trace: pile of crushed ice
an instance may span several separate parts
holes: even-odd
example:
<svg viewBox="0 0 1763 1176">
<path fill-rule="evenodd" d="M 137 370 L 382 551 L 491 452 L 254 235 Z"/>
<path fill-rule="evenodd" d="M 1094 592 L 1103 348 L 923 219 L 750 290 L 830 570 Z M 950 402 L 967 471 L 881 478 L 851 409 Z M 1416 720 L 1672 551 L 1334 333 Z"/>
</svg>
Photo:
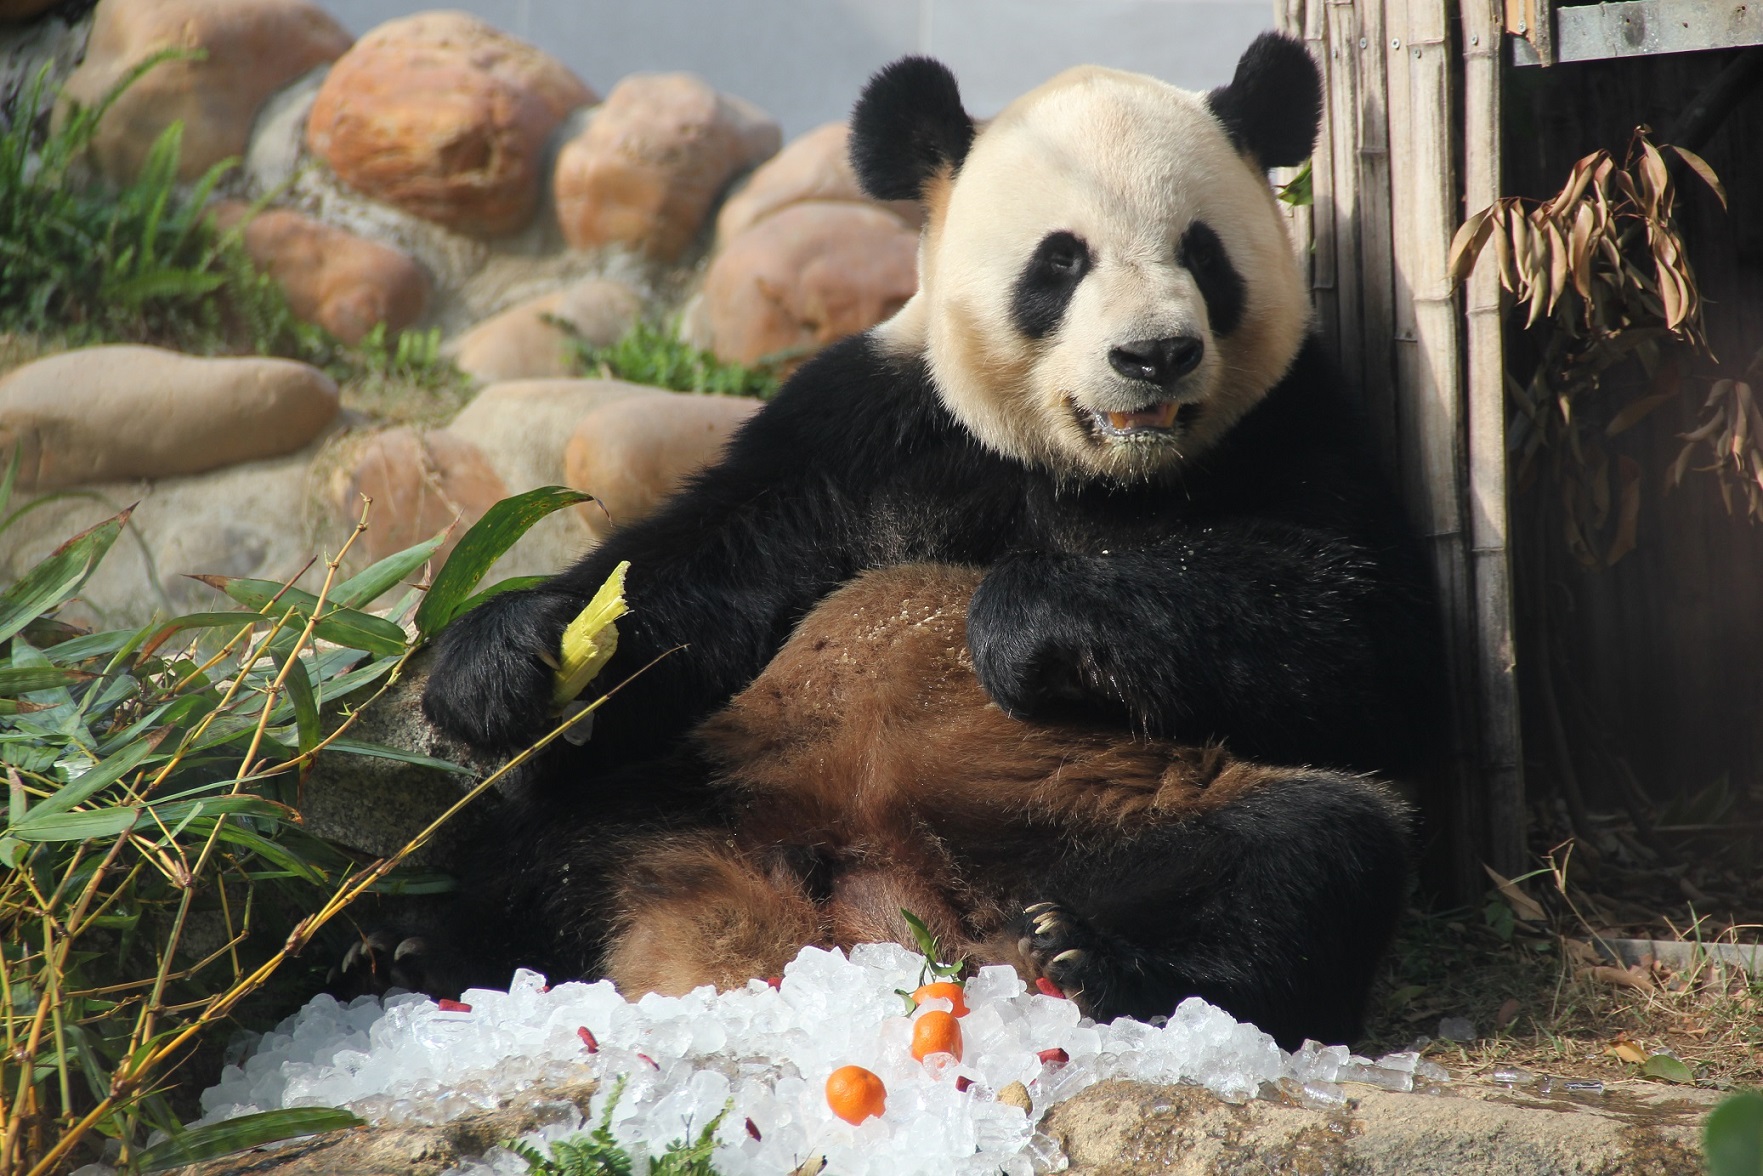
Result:
<svg viewBox="0 0 1763 1176">
<path fill-rule="evenodd" d="M 839 1176 L 1005 1173 L 1018 1176 L 1064 1168 L 1058 1144 L 1034 1126 L 1045 1109 L 1108 1077 L 1201 1084 L 1233 1102 L 1252 1097 L 1270 1082 L 1305 1104 L 1330 1108 L 1345 1102 L 1342 1080 L 1407 1091 L 1416 1077 L 1443 1079 L 1443 1071 L 1410 1052 L 1369 1062 L 1338 1046 L 1283 1053 L 1268 1036 L 1198 999 L 1188 999 L 1163 1023 L 1088 1021 L 1070 1001 L 1029 992 L 1010 967 L 985 967 L 966 986 L 962 1060 L 934 1054 L 921 1064 L 910 1055 L 911 1024 L 898 991 L 916 988 L 922 959 L 895 944 L 859 946 L 849 956 L 807 947 L 787 968 L 777 988 L 756 980 L 741 990 L 625 1000 L 607 983 L 546 985 L 540 975 L 521 971 L 507 993 L 473 989 L 457 1005 L 412 994 L 349 1003 L 319 997 L 258 1042 L 253 1053 L 201 1096 L 205 1122 L 281 1107 L 337 1105 L 378 1123 L 438 1123 L 463 1114 L 540 1099 L 544 1090 L 591 1078 L 603 1080 L 590 1111 L 596 1124 L 618 1075 L 627 1079 L 612 1118 L 612 1133 L 633 1156 L 659 1155 L 671 1141 L 694 1137 L 726 1106 L 713 1163 L 726 1176 L 786 1174 L 814 1156 Z M 823 1089 L 830 1071 L 849 1063 L 879 1074 L 888 1089 L 885 1115 L 852 1127 L 831 1115 Z M 454 1170 L 459 1176 L 526 1171 L 519 1158 L 501 1150 Z M 528 1137 L 533 1143 L 577 1133 L 583 1120 L 575 1116 Z M 1027 1088 L 1032 1114 L 997 1097 L 1017 1081 Z"/>
</svg>

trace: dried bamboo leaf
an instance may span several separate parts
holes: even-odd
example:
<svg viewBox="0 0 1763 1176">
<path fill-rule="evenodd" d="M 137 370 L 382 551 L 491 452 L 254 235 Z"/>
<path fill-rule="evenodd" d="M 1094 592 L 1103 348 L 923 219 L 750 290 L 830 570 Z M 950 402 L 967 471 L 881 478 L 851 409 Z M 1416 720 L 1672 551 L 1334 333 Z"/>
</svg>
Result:
<svg viewBox="0 0 1763 1176">
<path fill-rule="evenodd" d="M 1618 458 L 1618 475 L 1621 487 L 1616 531 L 1605 557 L 1605 566 L 1612 566 L 1636 547 L 1642 471 L 1637 461 L 1625 455 Z"/>
<path fill-rule="evenodd" d="M 1448 272 L 1450 285 L 1457 286 L 1468 276 L 1494 227 L 1494 205 L 1470 216 L 1456 232 L 1449 251 Z"/>
<path fill-rule="evenodd" d="M 1515 295 L 1521 287 L 1515 263 L 1506 205 L 1496 206 L 1497 210 L 1491 220 L 1493 227 L 1492 236 L 1502 287 Z"/>
<path fill-rule="evenodd" d="M 1575 209 L 1569 237 L 1568 259 L 1571 278 L 1575 289 L 1583 300 L 1589 301 L 1591 297 L 1590 268 L 1595 249 L 1593 238 L 1596 217 L 1591 205 L 1581 202 Z"/>
<path fill-rule="evenodd" d="M 1712 168 L 1702 157 L 1686 148 L 1675 145 L 1668 145 L 1712 190 L 1719 200 L 1723 208 L 1728 207 L 1728 198 L 1722 182 Z"/>
<path fill-rule="evenodd" d="M 1549 248 L 1549 286 L 1548 309 L 1552 313 L 1566 287 L 1570 258 L 1568 243 L 1555 221 L 1551 219 L 1546 224 L 1545 239 Z"/>
<path fill-rule="evenodd" d="M 1662 220 L 1669 217 L 1671 205 L 1671 187 L 1668 171 L 1661 156 L 1652 143 L 1641 137 L 1640 144 L 1642 154 L 1638 169 L 1647 197 L 1645 211 L 1649 220 Z"/>
<path fill-rule="evenodd" d="M 1648 396 L 1633 402 L 1625 407 L 1614 416 L 1606 427 L 1605 432 L 1606 437 L 1614 437 L 1631 428 L 1662 405 L 1675 399 L 1675 392 L 1668 392 Z"/>
<path fill-rule="evenodd" d="M 1669 470 L 1667 481 L 1668 488 L 1675 488 L 1680 485 L 1689 465 L 1696 447 L 1693 443 L 1684 445 Z"/>
</svg>

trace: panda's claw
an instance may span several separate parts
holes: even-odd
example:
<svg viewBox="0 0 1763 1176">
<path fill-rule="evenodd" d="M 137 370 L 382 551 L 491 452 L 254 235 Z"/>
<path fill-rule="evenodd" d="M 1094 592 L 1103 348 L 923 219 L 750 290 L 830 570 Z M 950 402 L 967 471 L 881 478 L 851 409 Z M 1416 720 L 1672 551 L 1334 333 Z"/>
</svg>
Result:
<svg viewBox="0 0 1763 1176">
<path fill-rule="evenodd" d="M 1074 967 L 1081 967 L 1087 955 L 1084 950 L 1073 948 L 1062 952 L 1055 956 L 1050 962 L 1051 967 L 1063 964 L 1068 964 Z"/>
<path fill-rule="evenodd" d="M 1034 916 L 1057 909 L 1057 904 L 1050 902 L 1041 902 L 1032 905 L 1026 908 L 1023 913 L 1028 916 Z"/>
</svg>

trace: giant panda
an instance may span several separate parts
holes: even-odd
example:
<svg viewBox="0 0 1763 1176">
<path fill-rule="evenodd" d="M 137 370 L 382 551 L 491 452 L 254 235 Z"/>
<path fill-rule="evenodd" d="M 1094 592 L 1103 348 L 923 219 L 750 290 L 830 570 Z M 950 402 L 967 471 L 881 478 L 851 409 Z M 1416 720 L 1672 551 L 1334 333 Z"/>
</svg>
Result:
<svg viewBox="0 0 1763 1176">
<path fill-rule="evenodd" d="M 898 60 L 871 79 L 852 116 L 851 161 L 870 196 L 924 202 L 918 293 L 887 323 L 823 350 L 732 438 L 720 462 L 545 585 L 495 596 L 444 631 L 422 705 L 438 728 L 491 752 L 520 749 L 551 726 L 551 674 L 562 629 L 621 560 L 631 609 L 602 684 L 618 684 L 582 748 L 558 744 L 522 776 L 470 892 L 480 905 L 467 952 L 483 967 L 531 964 L 555 977 L 612 975 L 625 989 L 673 991 L 773 972 L 801 946 L 903 936 L 899 908 L 915 909 L 978 962 L 1004 960 L 1052 980 L 1098 1018 L 1165 1013 L 1198 993 L 1281 1039 L 1349 1040 L 1402 901 L 1409 849 L 1404 809 L 1368 773 L 1403 779 L 1430 755 L 1438 664 L 1425 566 L 1340 380 L 1312 332 L 1306 287 L 1265 172 L 1307 158 L 1319 126 L 1319 73 L 1300 42 L 1267 33 L 1244 52 L 1230 84 L 1200 95 L 1136 74 L 1086 67 L 1064 72 L 982 124 L 967 115 L 951 72 L 922 56 Z"/>
</svg>

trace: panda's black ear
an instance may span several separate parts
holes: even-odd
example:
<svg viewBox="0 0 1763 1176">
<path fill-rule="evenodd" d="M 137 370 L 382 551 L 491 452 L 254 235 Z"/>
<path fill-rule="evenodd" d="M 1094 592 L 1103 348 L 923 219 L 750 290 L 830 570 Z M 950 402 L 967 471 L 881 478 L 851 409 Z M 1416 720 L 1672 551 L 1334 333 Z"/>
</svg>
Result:
<svg viewBox="0 0 1763 1176">
<path fill-rule="evenodd" d="M 973 121 L 964 110 L 955 78 L 945 65 L 928 57 L 908 56 L 894 61 L 875 74 L 865 87 L 852 113 L 849 147 L 850 159 L 857 179 L 867 195 L 878 200 L 910 200 L 922 197 L 925 183 L 942 170 L 957 171 L 967 154 L 976 132 Z"/>
<path fill-rule="evenodd" d="M 1322 97 L 1320 72 L 1301 40 L 1268 31 L 1255 39 L 1240 58 L 1231 84 L 1210 91 L 1206 100 L 1239 150 L 1251 153 L 1263 168 L 1298 165 L 1310 156 L 1319 130 Z"/>
</svg>

